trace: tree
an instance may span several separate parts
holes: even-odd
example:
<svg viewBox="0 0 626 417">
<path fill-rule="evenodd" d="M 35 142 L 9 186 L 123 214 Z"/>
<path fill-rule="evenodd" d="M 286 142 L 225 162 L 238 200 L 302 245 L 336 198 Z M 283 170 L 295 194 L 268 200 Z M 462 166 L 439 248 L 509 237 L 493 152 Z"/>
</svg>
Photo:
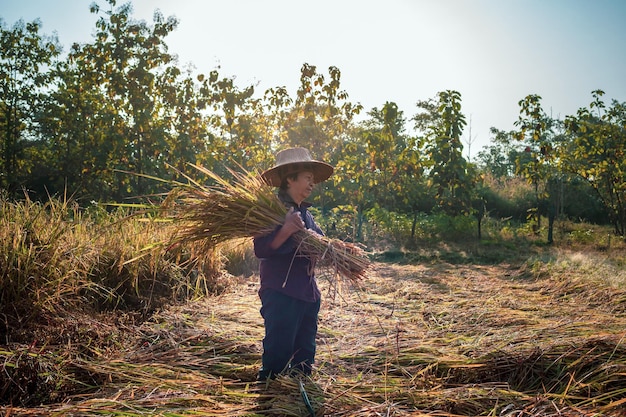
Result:
<svg viewBox="0 0 626 417">
<path fill-rule="evenodd" d="M 462 155 L 461 135 L 466 124 L 465 117 L 461 111 L 461 95 L 458 91 L 448 90 L 439 93 L 437 100 L 428 102 L 419 102 L 418 106 L 427 111 L 415 117 L 416 127 L 425 132 L 426 142 L 426 153 L 429 158 L 430 169 L 429 174 L 429 183 L 434 191 L 434 195 L 439 209 L 450 215 L 458 215 L 471 213 L 472 207 L 472 195 L 475 182 L 475 175 L 471 167 Z"/>
<path fill-rule="evenodd" d="M 357 217 L 357 236 L 361 237 L 361 228 L 365 214 L 369 209 L 378 206 L 390 211 L 406 211 L 407 206 L 412 208 L 415 201 L 413 191 L 422 173 L 419 154 L 412 139 L 404 134 L 405 119 L 395 103 L 387 102 L 381 110 L 375 108 L 367 114 L 371 117 L 364 122 L 355 137 L 344 142 L 340 159 L 337 164 L 339 175 L 338 187 L 342 194 L 346 194 L 356 207 Z"/>
<path fill-rule="evenodd" d="M 534 222 L 533 228 L 537 234 L 541 227 L 541 216 L 544 206 L 547 212 L 549 221 L 548 234 L 548 243 L 552 243 L 553 227 L 557 209 L 550 202 L 550 194 L 547 187 L 539 188 L 545 184 L 553 181 L 553 176 L 558 175 L 553 164 L 555 160 L 555 135 L 553 129 L 555 121 L 546 115 L 541 106 L 541 97 L 537 95 L 529 95 L 519 102 L 520 108 L 520 115 L 515 124 L 519 129 L 516 134 L 518 140 L 525 145 L 524 154 L 518 157 L 516 174 L 522 175 L 533 187 L 535 194 L 535 207 L 530 211 L 529 216 Z"/>
<path fill-rule="evenodd" d="M 594 90 L 592 94 L 594 101 L 586 108 L 579 109 L 576 115 L 567 117 L 565 123 L 567 131 L 570 135 L 568 142 L 563 145 L 561 155 L 561 162 L 563 169 L 573 173 L 586 180 L 595 191 L 607 209 L 617 235 L 625 236 L 626 226 L 626 104 L 615 101 L 608 108 L 601 98 L 605 93 L 601 90 Z"/>
<path fill-rule="evenodd" d="M 359 103 L 355 105 L 348 101 L 348 94 L 340 88 L 341 72 L 337 67 L 329 66 L 328 73 L 331 80 L 327 81 L 325 76 L 317 71 L 317 67 L 306 63 L 301 68 L 300 84 L 290 115 L 285 125 L 289 146 L 303 146 L 316 150 L 319 158 L 331 161 L 336 157 L 338 147 L 351 127 L 354 117 L 363 109 Z"/>
<path fill-rule="evenodd" d="M 215 130 L 215 136 L 224 138 L 225 150 L 224 154 L 228 156 L 228 160 L 246 168 L 250 168 L 257 152 L 256 146 L 259 136 L 253 119 L 255 102 L 251 99 L 254 93 L 253 85 L 241 89 L 235 85 L 233 78 L 214 78 L 215 73 L 212 74 L 210 86 L 203 84 L 203 96 L 210 91 L 206 96 L 209 100 L 214 111 L 211 118 L 211 125 Z"/>
<path fill-rule="evenodd" d="M 490 131 L 493 136 L 491 140 L 491 144 L 485 147 L 478 154 L 476 158 L 481 171 L 489 174 L 498 179 L 505 179 L 514 176 L 516 171 L 516 162 L 520 153 L 514 143 L 516 132 L 506 132 L 492 127 Z"/>
<path fill-rule="evenodd" d="M 349 139 L 352 131 L 354 118 L 362 109 L 362 105 L 351 103 L 348 99 L 348 94 L 341 89 L 341 71 L 336 67 L 331 66 L 328 70 L 329 80 L 322 74 L 318 72 L 316 66 L 305 63 L 301 68 L 300 84 L 292 107 L 284 126 L 286 142 L 280 146 L 302 146 L 310 149 L 313 155 L 336 166 L 342 156 L 342 144 Z M 317 197 L 317 205 L 325 211 L 327 201 L 336 199 L 330 186 L 331 182 L 326 182 Z M 339 177 L 334 175 L 333 180 L 338 181 Z"/>
<path fill-rule="evenodd" d="M 288 142 L 287 135 L 286 125 L 290 119 L 294 100 L 290 97 L 286 88 L 284 86 L 266 89 L 263 98 L 254 103 L 254 116 L 259 134 L 258 151 L 255 158 L 256 166 L 266 167 L 271 165 L 274 159 L 274 155 L 281 145 Z"/>
<path fill-rule="evenodd" d="M 25 149 L 35 137 L 37 109 L 41 108 L 46 93 L 45 89 L 50 80 L 50 67 L 61 51 L 56 38 L 44 36 L 39 33 L 41 23 L 37 20 L 25 24 L 21 19 L 9 30 L 0 25 L 0 139 L 1 143 L 0 170 L 0 186 L 12 192 L 16 190 L 21 181 L 29 174 L 30 168 L 23 157 Z"/>
<path fill-rule="evenodd" d="M 126 4 L 116 9 L 105 12 L 96 23 L 95 42 L 83 48 L 86 59 L 93 60 L 98 76 L 97 80 L 106 98 L 115 108 L 113 123 L 107 133 L 109 138 L 114 141 L 111 147 L 113 153 L 110 157 L 110 169 L 128 170 L 138 174 L 161 175 L 164 171 L 164 167 L 168 156 L 162 153 L 167 150 L 167 122 L 165 118 L 164 100 L 161 95 L 163 85 L 171 76 L 167 68 L 173 61 L 173 57 L 168 53 L 164 38 L 177 27 L 178 22 L 173 16 L 165 19 L 160 12 L 155 12 L 152 27 L 143 21 L 137 21 L 131 18 L 131 4 Z M 142 175 L 136 175 L 128 179 L 120 179 L 120 187 L 122 192 L 143 194 L 146 190 Z M 93 3 L 92 10 L 95 14 L 100 12 L 99 7 Z M 107 0 L 112 9 L 115 5 L 115 0 Z"/>
</svg>

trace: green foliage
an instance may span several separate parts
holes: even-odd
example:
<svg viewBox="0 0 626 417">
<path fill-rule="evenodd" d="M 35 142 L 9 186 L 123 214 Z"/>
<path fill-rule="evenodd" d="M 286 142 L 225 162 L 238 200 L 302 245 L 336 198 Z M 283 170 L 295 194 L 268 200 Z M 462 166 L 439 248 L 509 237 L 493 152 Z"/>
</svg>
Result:
<svg viewBox="0 0 626 417">
<path fill-rule="evenodd" d="M 371 228 L 371 236 L 369 236 L 372 242 L 379 241 L 390 243 L 401 247 L 405 245 L 411 237 L 411 218 L 405 214 L 389 211 L 376 205 L 365 213 Z"/>
<path fill-rule="evenodd" d="M 533 219 L 537 228 L 540 228 L 540 214 L 539 209 L 540 201 L 549 196 L 540 186 L 549 175 L 546 163 L 554 157 L 550 140 L 550 133 L 548 127 L 548 118 L 541 107 L 541 97 L 537 95 L 529 95 L 519 102 L 520 110 L 520 116 L 515 123 L 519 130 L 516 135 L 518 140 L 522 141 L 525 146 L 524 153 L 519 155 L 516 161 L 516 173 L 524 177 L 533 187 L 535 194 L 535 206 L 529 212 L 529 218 Z"/>
<path fill-rule="evenodd" d="M 359 216 L 357 208 L 350 205 L 338 205 L 324 212 L 315 207 L 311 207 L 311 211 L 317 222 L 325 233 L 330 237 L 352 241 L 357 241 L 357 223 Z"/>
<path fill-rule="evenodd" d="M 450 216 L 442 213 L 436 214 L 421 214 L 416 217 L 409 215 L 390 211 L 378 206 L 366 211 L 368 226 L 371 231 L 367 241 L 375 247 L 389 245 L 397 247 L 414 246 L 416 242 L 454 241 L 475 240 L 476 218 L 468 215 Z"/>
<path fill-rule="evenodd" d="M 486 211 L 490 217 L 501 218 L 511 218 L 517 221 L 522 222 L 526 220 L 528 212 L 535 204 L 535 200 L 532 187 L 524 179 L 519 177 L 501 178 L 496 178 L 490 175 L 485 175 L 483 178 L 485 185 L 484 199 L 486 206 Z"/>
<path fill-rule="evenodd" d="M 608 109 L 601 98 L 605 92 L 598 90 L 593 92 L 594 101 L 590 104 L 589 108 L 580 108 L 576 116 L 567 116 L 566 125 L 569 136 L 568 141 L 563 145 L 562 160 L 562 165 L 565 170 L 584 178 L 595 191 L 608 210 L 609 217 L 615 228 L 615 233 L 625 237 L 626 228 L 626 104 L 614 101 Z"/>
<path fill-rule="evenodd" d="M 573 242 L 582 243 L 590 243 L 594 241 L 594 239 L 593 230 L 589 229 L 584 229 L 586 230 L 575 230 L 569 233 L 569 237 Z"/>
<path fill-rule="evenodd" d="M 45 100 L 45 91 L 50 79 L 50 67 L 61 51 L 56 38 L 42 36 L 39 32 L 41 22 L 37 20 L 25 24 L 21 19 L 10 29 L 3 27 L 0 20 L 0 186 L 12 192 L 17 191 L 20 184 L 31 172 L 24 154 L 34 134 L 38 112 Z"/>
<path fill-rule="evenodd" d="M 453 241 L 466 240 L 472 240 L 476 239 L 475 232 L 475 220 L 472 216 L 462 215 L 453 217 L 441 214 L 435 215 L 429 217 L 429 228 L 431 229 L 434 236 L 445 241 L 449 240 Z"/>
<path fill-rule="evenodd" d="M 516 132 L 507 132 L 499 130 L 495 128 L 491 128 L 491 135 L 492 133 L 491 143 L 481 150 L 478 154 L 476 158 L 479 169 L 495 178 L 508 178 L 516 175 L 517 163 L 522 151 L 518 150 L 515 145 Z"/>
<path fill-rule="evenodd" d="M 476 174 L 462 155 L 461 135 L 466 124 L 465 117 L 461 111 L 461 94 L 456 91 L 449 90 L 440 93 L 436 101 L 418 103 L 418 107 L 426 111 L 422 116 L 415 118 L 417 128 L 425 132 L 426 144 L 425 150 L 429 158 L 429 184 L 433 191 L 439 209 L 452 216 L 471 212 L 473 192 L 476 181 Z"/>
<path fill-rule="evenodd" d="M 161 154 L 167 149 L 167 129 L 162 91 L 166 91 L 172 74 L 167 67 L 173 60 L 163 39 L 176 28 L 178 23 L 175 18 L 165 19 L 159 12 L 155 13 L 153 25 L 149 26 L 146 22 L 132 19 L 130 4 L 125 4 L 116 10 L 107 12 L 96 21 L 95 42 L 83 48 L 80 58 L 94 62 L 93 68 L 97 76 L 97 86 L 103 97 L 112 108 L 114 124 L 105 132 L 108 141 L 113 141 L 113 153 L 107 158 L 108 170 L 125 170 L 141 174 L 162 175 L 164 171 L 164 162 Z M 142 194 L 148 191 L 143 177 L 139 175 L 121 179 L 135 194 Z"/>
<path fill-rule="evenodd" d="M 608 111 L 596 92 L 591 107 L 568 119 L 568 131 L 559 132 L 560 124 L 543 113 L 540 96 L 530 95 L 520 102 L 519 130 L 505 133 L 494 128 L 492 145 L 479 154 L 477 167 L 462 157 L 461 136 L 466 125 L 459 92 L 446 89 L 427 101 L 417 101 L 418 113 L 412 117 L 417 134 L 407 134 L 405 113 L 392 101 L 371 110 L 363 120 L 355 123 L 362 106 L 350 102 L 341 85 L 341 71 L 332 65 L 325 74 L 306 62 L 300 69 L 300 85 L 293 96 L 283 87 L 269 88 L 258 98 L 254 86 L 237 86 L 235 77 L 224 77 L 216 69 L 198 73 L 191 69 L 182 70 L 168 51 L 166 39 L 177 26 L 177 20 L 155 12 L 152 23 L 133 19 L 130 3 L 117 7 L 114 0 L 106 0 L 107 9 L 94 3 L 91 8 L 98 17 L 92 42 L 72 45 L 65 60 L 57 60 L 60 49 L 55 40 L 39 34 L 39 22 L 16 24 L 12 30 L 2 28 L 2 96 L 0 107 L 2 149 L 0 186 L 6 189 L 28 188 L 39 201 L 70 190 L 78 201 L 120 201 L 131 196 L 156 195 L 166 190 L 162 184 L 149 178 L 180 179 L 191 162 L 221 174 L 234 165 L 253 171 L 271 167 L 277 150 L 290 146 L 307 146 L 316 158 L 328 161 L 337 168 L 331 180 L 321 184 L 312 201 L 328 219 L 329 232 L 364 241 L 371 233 L 367 212 L 377 207 L 402 217 L 402 222 L 385 220 L 392 235 L 404 234 L 407 221 L 410 239 L 421 239 L 424 232 L 418 223 L 431 214 L 444 213 L 453 218 L 472 213 L 478 221 L 479 232 L 484 217 L 535 218 L 537 231 L 542 216 L 580 218 L 601 221 L 608 211 L 617 233 L 623 234 L 624 213 L 623 120 L 623 106 L 616 102 Z M 568 173 L 584 178 L 592 188 L 581 187 Z M 523 187 L 517 179 L 525 178 L 532 188 Z"/>
<path fill-rule="evenodd" d="M 564 176 L 563 181 L 555 192 L 561 193 L 562 215 L 566 218 L 581 222 L 597 224 L 607 224 L 607 221 L 610 217 L 605 206 L 602 201 L 589 183 L 581 177 L 572 175 Z"/>
<path fill-rule="evenodd" d="M 355 138 L 348 138 L 344 143 L 341 152 L 341 158 L 337 163 L 336 186 L 343 196 L 347 197 L 347 202 L 355 206 L 358 213 L 356 237 L 362 237 L 363 216 L 368 210 L 377 205 L 407 212 L 411 212 L 423 187 L 422 181 L 423 163 L 419 154 L 420 143 L 403 133 L 405 121 L 396 104 L 387 102 L 380 112 L 376 107 L 369 113 L 371 120 L 365 122 L 358 130 Z"/>
</svg>

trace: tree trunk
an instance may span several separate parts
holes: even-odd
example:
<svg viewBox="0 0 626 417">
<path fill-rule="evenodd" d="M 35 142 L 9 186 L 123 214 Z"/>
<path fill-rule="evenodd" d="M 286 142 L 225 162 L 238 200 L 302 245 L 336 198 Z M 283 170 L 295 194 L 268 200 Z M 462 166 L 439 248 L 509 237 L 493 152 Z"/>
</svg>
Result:
<svg viewBox="0 0 626 417">
<path fill-rule="evenodd" d="M 553 230 L 555 218 L 556 217 L 552 209 L 550 211 L 548 219 L 549 222 L 548 227 L 548 234 L 547 243 L 552 245 L 553 241 Z"/>
<path fill-rule="evenodd" d="M 357 228 L 356 232 L 357 236 L 357 239 L 361 240 L 362 238 L 362 233 L 363 217 L 363 213 L 361 208 L 357 208 Z"/>
</svg>

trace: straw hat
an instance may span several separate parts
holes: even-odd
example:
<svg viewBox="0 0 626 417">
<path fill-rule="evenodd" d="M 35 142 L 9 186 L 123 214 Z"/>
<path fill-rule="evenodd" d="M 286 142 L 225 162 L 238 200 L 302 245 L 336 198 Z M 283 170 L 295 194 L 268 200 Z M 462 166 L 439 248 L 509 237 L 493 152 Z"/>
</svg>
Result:
<svg viewBox="0 0 626 417">
<path fill-rule="evenodd" d="M 335 169 L 332 166 L 326 163 L 312 159 L 307 149 L 303 148 L 288 148 L 277 153 L 275 166 L 261 173 L 262 178 L 271 186 L 280 187 L 282 181 L 286 176 L 303 171 L 311 171 L 314 175 L 314 182 L 319 183 L 329 178 Z"/>
</svg>

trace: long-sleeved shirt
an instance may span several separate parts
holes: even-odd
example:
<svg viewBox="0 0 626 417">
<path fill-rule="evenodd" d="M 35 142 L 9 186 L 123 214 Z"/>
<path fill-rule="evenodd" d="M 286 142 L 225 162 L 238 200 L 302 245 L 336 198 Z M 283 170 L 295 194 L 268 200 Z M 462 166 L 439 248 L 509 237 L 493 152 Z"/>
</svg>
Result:
<svg viewBox="0 0 626 417">
<path fill-rule="evenodd" d="M 272 249 L 270 245 L 281 226 L 278 227 L 270 234 L 254 238 L 254 248 L 255 254 L 260 260 L 260 294 L 266 289 L 272 289 L 301 300 L 309 302 L 316 301 L 320 298 L 320 291 L 317 285 L 310 259 L 297 253 L 297 241 L 291 236 L 278 249 Z M 286 192 L 279 192 L 278 196 L 288 208 L 292 207 L 300 212 L 306 228 L 323 236 L 322 231 L 316 223 L 308 209 L 311 205 L 305 201 L 298 206 Z"/>
</svg>

